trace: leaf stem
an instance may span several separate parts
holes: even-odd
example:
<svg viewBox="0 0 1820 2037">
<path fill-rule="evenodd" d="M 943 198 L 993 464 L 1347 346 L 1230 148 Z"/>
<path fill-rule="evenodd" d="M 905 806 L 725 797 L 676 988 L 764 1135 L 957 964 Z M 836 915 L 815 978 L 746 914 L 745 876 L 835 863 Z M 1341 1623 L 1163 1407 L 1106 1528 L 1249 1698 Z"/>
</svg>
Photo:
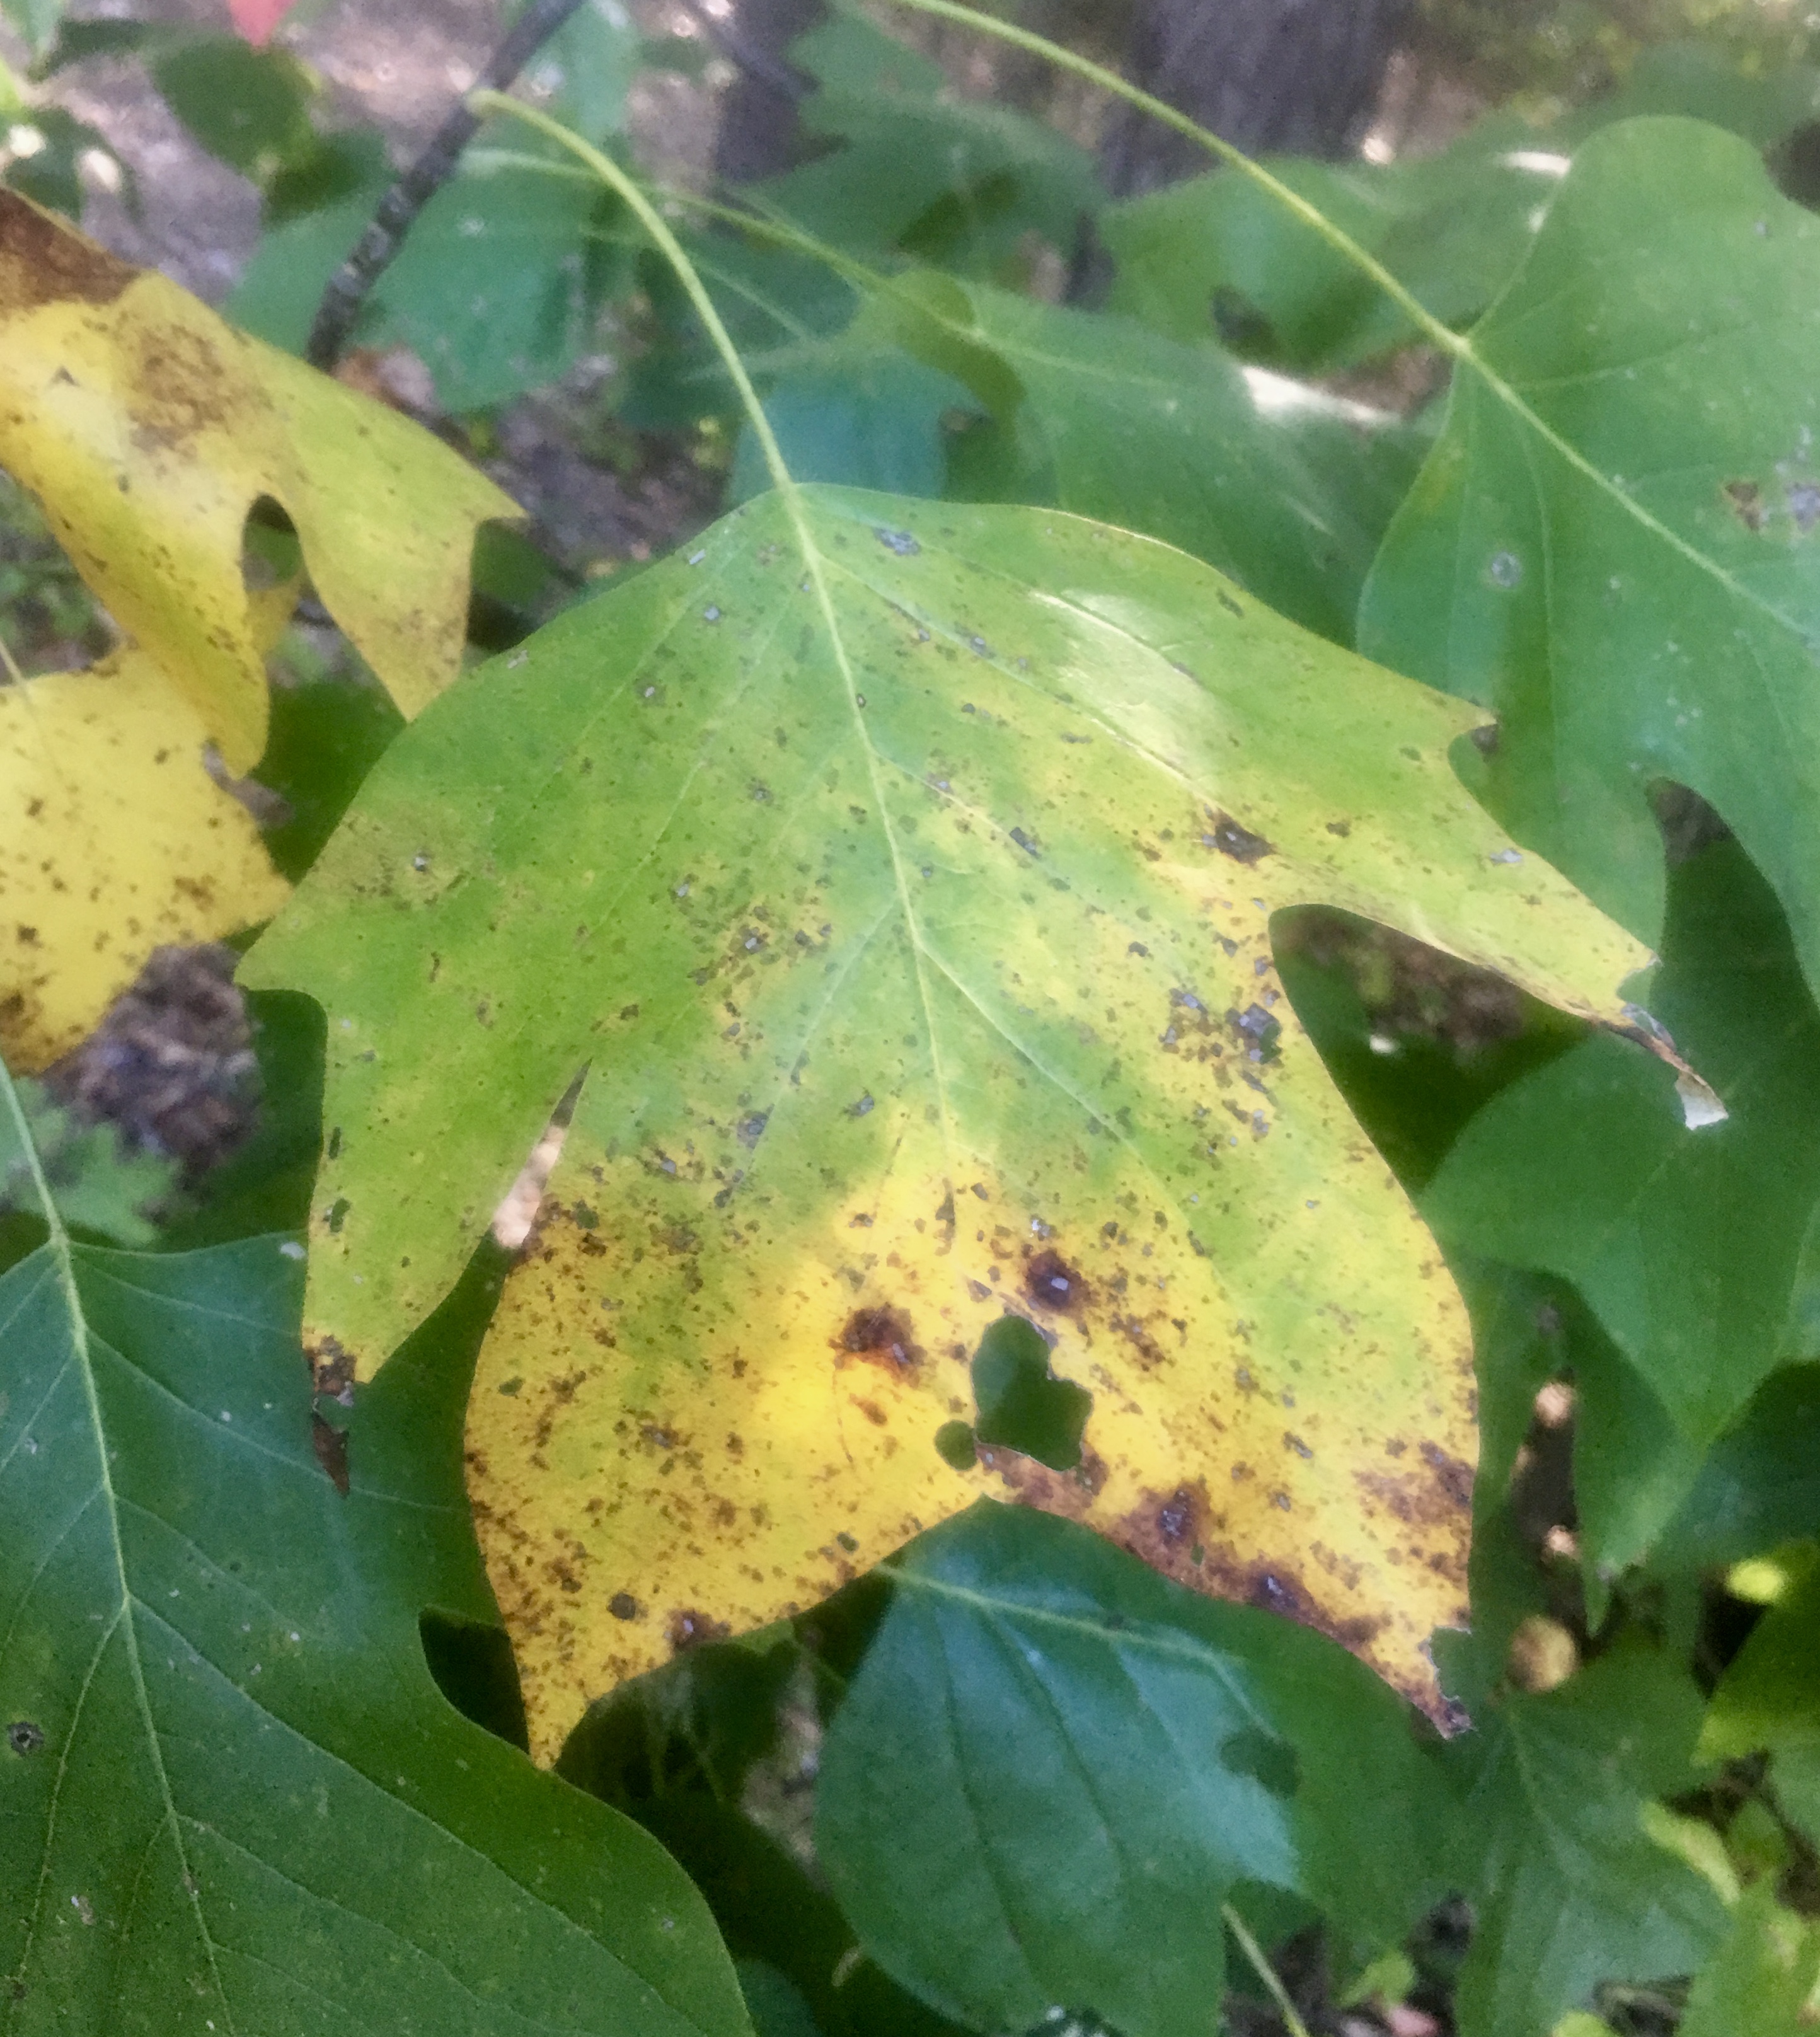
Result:
<svg viewBox="0 0 1820 2037">
<path fill-rule="evenodd" d="M 63 1283 L 74 1303 L 73 1272 L 69 1264 L 69 1239 L 51 1194 L 42 1161 L 12 1074 L 3 1057 L 0 1056 L 0 1092 L 3 1092 L 6 1110 L 51 1234 L 51 1240 L 66 1278 Z M 11 667 L 10 656 L 5 661 Z"/>
<path fill-rule="evenodd" d="M 1264 1956 L 1256 1940 L 1233 1905 L 1222 1903 L 1220 1913 L 1225 1926 L 1234 1936 L 1276 2005 L 1290 2037 L 1309 2037 L 1308 2031 L 1276 1971 Z"/>
<path fill-rule="evenodd" d="M 25 676 L 3 633 L 0 633 L 0 667 L 3 667 L 7 684 L 22 686 L 25 682 Z"/>
<path fill-rule="evenodd" d="M 616 192 L 641 223 L 673 270 L 727 367 L 761 448 L 773 485 L 795 505 L 795 484 L 745 366 L 690 258 L 637 181 L 612 159 L 545 113 L 504 93 L 489 89 L 470 93 L 466 104 L 478 115 L 497 114 L 518 119 L 567 149 Z"/>
</svg>

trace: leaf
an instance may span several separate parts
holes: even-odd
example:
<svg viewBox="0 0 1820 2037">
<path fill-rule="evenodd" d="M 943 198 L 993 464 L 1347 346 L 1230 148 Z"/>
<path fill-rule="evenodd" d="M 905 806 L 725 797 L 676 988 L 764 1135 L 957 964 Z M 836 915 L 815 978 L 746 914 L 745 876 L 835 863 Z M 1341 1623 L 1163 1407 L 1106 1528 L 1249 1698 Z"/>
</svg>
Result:
<svg viewBox="0 0 1820 2037">
<path fill-rule="evenodd" d="M 147 655 L 127 648 L 85 672 L 54 674 L 0 689 L 0 1052 L 20 1068 L 42 1069 L 76 1045 L 160 945 L 217 939 L 270 916 L 288 895 L 247 809 L 204 770 L 205 722 Z"/>
<path fill-rule="evenodd" d="M 967 383 L 996 421 L 999 440 L 950 491 L 967 498 L 1049 503 L 1172 542 L 1228 572 L 1278 611 L 1337 641 L 1350 642 L 1359 588 L 1391 512 L 1415 471 L 1419 443 L 1393 418 L 1271 376 L 1252 377 L 1212 346 L 1178 346 L 1131 323 L 927 273 L 898 279 L 862 312 L 855 329 L 884 327 L 929 364 Z"/>
<path fill-rule="evenodd" d="M 1605 130 L 1580 150 L 1523 269 L 1471 341 L 1487 372 L 1459 375 L 1442 437 L 1387 539 L 1361 604 L 1361 646 L 1401 670 L 1487 703 L 1498 715 L 1499 742 L 1471 783 L 1515 835 L 1572 875 L 1632 931 L 1653 942 L 1662 918 L 1664 879 L 1648 791 L 1663 779 L 1692 788 L 1718 809 L 1783 900 L 1809 981 L 1820 981 L 1820 863 L 1808 785 L 1820 762 L 1811 637 L 1820 504 L 1811 446 L 1820 404 L 1811 371 L 1811 332 L 1820 294 L 1820 222 L 1773 191 L 1754 152 L 1736 139 L 1686 121 L 1649 119 Z"/>
<path fill-rule="evenodd" d="M 143 1211 L 171 1195 L 175 1185 L 176 1165 L 161 1155 L 126 1149 L 111 1125 L 82 1125 L 39 1083 L 22 1079 L 16 1084 L 27 1133 L 39 1156 L 43 1176 L 64 1224 L 132 1247 L 149 1245 L 157 1234 Z M 31 1168 L 9 1123 L 0 1129 L 0 1210 L 37 1214 L 40 1201 Z"/>
<path fill-rule="evenodd" d="M 1677 2037 L 1734 2037 L 1746 2031 L 1753 2037 L 1806 2037 L 1814 2018 L 1805 2012 L 1812 1991 L 1820 1985 L 1820 1935 L 1810 1922 L 1777 1902 L 1773 1883 L 1766 1880 L 1746 1892 L 1733 1912 L 1731 1932 L 1711 1962 L 1694 1979 Z"/>
<path fill-rule="evenodd" d="M 241 573 L 242 538 L 248 513 L 262 497 L 277 501 L 297 527 L 307 566 L 324 602 L 409 716 L 455 675 L 464 636 L 469 550 L 480 522 L 519 513 L 502 493 L 405 418 L 240 334 L 160 274 L 130 268 L 17 195 L 0 191 L 0 463 L 39 497 L 53 531 L 96 593 L 146 655 L 176 679 L 236 774 L 251 769 L 265 744 L 267 695 L 255 607 Z"/>
<path fill-rule="evenodd" d="M 308 988 L 328 1013 L 327 1153 L 315 1198 L 308 1340 L 326 1375 L 368 1374 L 440 1297 L 577 1068 L 591 1064 L 534 1249 L 510 1281 L 478 1376 L 470 1478 L 545 1759 L 589 1699 L 691 1638 L 799 1608 L 985 1490 L 1078 1514 L 1187 1582 L 1267 1602 L 1344 1634 L 1401 1687 L 1433 1695 L 1425 1637 L 1459 1614 L 1471 1431 L 1470 1360 L 1459 1302 L 1406 1201 L 1356 1131 L 1273 979 L 1271 914 L 1328 898 L 1502 969 L 1571 1007 L 1607 1014 L 1642 953 L 1485 822 L 1446 762 L 1471 713 L 1302 634 L 1180 553 L 1055 513 L 792 489 L 723 520 L 696 546 L 554 623 L 393 744 L 290 907 L 242 967 L 253 987 Z M 1054 1334 L 1055 1372 L 1094 1394 L 1080 1472 L 1063 1477 L 1006 1454 L 958 1473 L 934 1439 L 965 1407 L 969 1356 L 1007 1308 Z"/>
<path fill-rule="evenodd" d="M 1780 1368 L 1764 1381 L 1739 1423 L 1715 1445 L 1705 1460 L 1694 1487 L 1655 1549 L 1653 1566 L 1665 1574 L 1730 1564 L 1804 1536 L 1820 1539 L 1820 1365 L 1805 1364 Z"/>
<path fill-rule="evenodd" d="M 1614 1568 L 1641 1555 L 1690 1491 L 1707 1448 L 1733 1423 L 1780 1358 L 1820 1356 L 1820 1340 L 1795 1306 L 1809 1229 L 1820 1194 L 1820 1024 L 1773 896 L 1735 842 L 1709 847 L 1673 873 L 1662 969 L 1652 987 L 1652 1009 L 1725 1101 L 1726 1122 L 1688 1130 L 1671 1071 L 1597 1036 L 1505 1092 L 1473 1119 L 1423 1196 L 1423 1213 L 1448 1247 L 1555 1274 L 1575 1283 L 1626 1362 L 1599 1386 L 1595 1414 L 1623 1438 L 1603 1460 L 1606 1481 L 1633 1487 L 1628 1518 L 1614 1526 L 1602 1553 Z"/>
<path fill-rule="evenodd" d="M 840 138 L 844 144 L 782 175 L 745 187 L 745 195 L 761 209 L 791 221 L 828 244 L 864 255 L 897 251 L 961 271 L 995 274 L 1018 269 L 1025 236 L 1034 233 L 1063 254 L 1072 251 L 1082 215 L 1095 210 L 1101 198 L 1088 153 L 1048 125 L 1010 108 L 947 96 L 943 74 L 928 58 L 886 36 L 859 13 L 842 11 L 791 45 L 791 62 L 821 81 L 821 89 L 802 104 L 802 123 L 811 135 Z"/>
<path fill-rule="evenodd" d="M 1620 92 L 1540 126 L 1508 109 L 1492 114 L 1440 153 L 1379 164 L 1266 158 L 1271 172 L 1380 261 L 1439 319 L 1459 328 L 1483 313 L 1523 261 L 1576 151 L 1600 128 L 1639 115 L 1684 114 L 1732 130 L 1761 149 L 1779 142 L 1814 115 L 1818 74 L 1803 66 L 1785 66 L 1765 77 L 1743 77 L 1707 48 L 1684 45 L 1644 51 Z M 1406 314 L 1379 292 L 1355 264 L 1248 179 L 1214 173 L 1104 207 L 1096 228 L 1118 266 L 1108 304 L 1179 340 L 1203 342 L 1216 331 L 1256 357 L 1299 368 L 1327 370 L 1376 356 L 1418 337 Z"/>
<path fill-rule="evenodd" d="M 1787 1750 L 1811 1755 L 1820 1745 L 1820 1563 L 1810 1563 L 1751 1631 L 1719 1681 L 1708 1712 L 1701 1742 L 1701 1755 L 1713 1761 L 1737 1757 L 1766 1749 L 1775 1754 Z"/>
<path fill-rule="evenodd" d="M 1220 2028 L 1220 1906 L 1237 1881 L 1263 1882 L 1308 1898 L 1350 1933 L 1395 1942 L 1444 1884 L 1435 1842 L 1449 1808 L 1404 1706 L 1332 1642 L 1250 1608 L 1209 1604 L 1072 1526 L 1018 1509 L 984 1505 L 916 1541 L 893 1570 L 891 1608 L 824 1743 L 817 1801 L 817 1856 L 867 1951 L 886 1971 L 950 2016 L 979 2029 L 1029 2029 L 1057 2002 L 1090 2011 L 1131 2037 Z"/>
<path fill-rule="evenodd" d="M 417 1635 L 419 1608 L 431 1601 L 485 1614 L 453 1457 L 459 1400 L 436 1378 L 446 1348 L 401 1364 L 356 1417 L 344 1499 L 312 1452 L 308 1381 L 296 1348 L 296 1266 L 276 1238 L 176 1257 L 139 1257 L 73 1245 L 55 1224 L 49 1241 L 0 1279 L 0 1543 L 8 1551 L 0 1672 L 0 1786 L 8 1840 L 0 1852 L 0 1960 L 17 2031 L 296 2033 L 570 2031 L 737 2034 L 747 2028 L 729 1966 L 698 1897 L 658 1847 L 625 1820 L 529 1767 L 519 1753 L 459 1718 L 435 1692 Z"/>
<path fill-rule="evenodd" d="M 1515 1695 L 1460 1752 L 1470 1774 L 1456 1827 L 1472 1875 L 1467 1888 L 1478 1921 L 1455 2002 L 1461 2037 L 1531 2037 L 1570 2008 L 1588 2006 L 1598 1981 L 1644 1982 L 1696 1968 L 1724 1935 L 1725 1913 L 1709 1886 L 1678 1857 L 1645 1835 L 1641 1818 L 1651 1799 L 1686 1787 L 1699 1718 L 1699 1696 L 1682 1668 L 1646 1648 L 1622 1645 L 1546 1696 Z"/>
</svg>

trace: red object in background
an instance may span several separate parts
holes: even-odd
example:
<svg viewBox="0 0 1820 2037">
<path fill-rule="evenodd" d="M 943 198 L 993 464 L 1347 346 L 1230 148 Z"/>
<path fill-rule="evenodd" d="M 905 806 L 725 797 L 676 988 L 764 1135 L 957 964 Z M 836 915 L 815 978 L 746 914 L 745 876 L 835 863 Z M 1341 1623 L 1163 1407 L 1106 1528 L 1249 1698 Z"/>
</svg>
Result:
<svg viewBox="0 0 1820 2037">
<path fill-rule="evenodd" d="M 254 47 L 263 47 L 293 3 L 293 0 L 228 0 L 229 11 L 234 29 Z"/>
</svg>

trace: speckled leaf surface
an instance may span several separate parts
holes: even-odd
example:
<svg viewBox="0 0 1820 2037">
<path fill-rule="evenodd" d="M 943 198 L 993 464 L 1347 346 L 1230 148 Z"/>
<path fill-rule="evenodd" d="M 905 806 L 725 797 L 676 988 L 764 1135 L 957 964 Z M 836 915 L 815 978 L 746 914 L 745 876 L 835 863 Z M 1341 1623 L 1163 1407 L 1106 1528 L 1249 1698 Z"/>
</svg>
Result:
<svg viewBox="0 0 1820 2037">
<path fill-rule="evenodd" d="M 264 746 L 267 709 L 258 603 L 242 578 L 242 542 L 247 513 L 262 497 L 277 501 L 298 528 L 308 569 L 325 603 L 408 716 L 454 676 L 464 640 L 471 540 L 481 521 L 519 515 L 511 500 L 411 421 L 235 331 L 163 276 L 123 263 L 15 193 L 0 191 L 0 463 L 39 498 L 51 528 L 86 580 L 138 646 L 174 678 L 236 773 L 251 769 Z"/>
<path fill-rule="evenodd" d="M 1480 777 L 1484 797 L 1520 840 L 1548 856 L 1634 932 L 1653 942 L 1663 912 L 1663 861 L 1648 789 L 1663 779 L 1693 788 L 1720 809 L 1784 903 L 1810 982 L 1820 982 L 1820 695 L 1813 647 L 1820 618 L 1820 389 L 1812 368 L 1820 322 L 1820 220 L 1780 196 L 1745 142 L 1692 121 L 1651 118 L 1607 129 L 1580 149 L 1522 268 L 1471 339 L 1505 394 L 1467 366 L 1458 372 L 1444 433 L 1388 535 L 1361 602 L 1360 642 L 1372 656 L 1494 709 L 1500 738 Z"/>
<path fill-rule="evenodd" d="M 288 895 L 247 809 L 207 775 L 202 758 L 208 732 L 195 709 L 144 653 L 127 648 L 86 672 L 52 674 L 0 690 L 0 1049 L 15 1068 L 41 1069 L 77 1043 L 159 945 L 221 939 L 269 916 Z"/>
<path fill-rule="evenodd" d="M 1428 1632 L 1461 1617 L 1473 1419 L 1465 1318 L 1429 1238 L 1346 1110 L 1275 982 L 1271 914 L 1311 899 L 1342 904 L 1505 971 L 1569 1008 L 1610 1017 L 1644 953 L 1535 859 L 1520 856 L 1457 784 L 1448 756 L 1473 712 L 1306 635 L 1169 547 L 1046 510 L 950 508 L 821 489 L 768 497 L 453 691 L 395 746 L 243 977 L 310 991 L 328 1013 L 327 1156 L 318 1187 L 308 1335 L 319 1367 L 369 1373 L 440 1296 L 575 1071 L 590 1069 L 538 1235 L 501 1300 L 470 1408 L 470 1490 L 546 1756 L 590 1698 L 699 1636 L 801 1608 L 985 1491 L 1085 1519 L 1184 1582 L 1286 1609 L 1343 1635 L 1396 1684 L 1432 1701 Z M 934 1438 L 969 1412 L 968 1359 L 1005 1310 L 1025 1312 L 1054 1338 L 1053 1369 L 1093 1394 L 1080 1467 L 1064 1474 L 1002 1451 L 957 1470 Z"/>
<path fill-rule="evenodd" d="M 312 1449 L 309 1381 L 296 1343 L 300 1268 L 277 1237 L 189 1254 L 144 1255 L 74 1245 L 59 1226 L 0 1283 L 0 1998 L 9 2037 L 742 2037 L 748 2028 L 731 1968 L 700 1897 L 652 1839 L 605 1806 L 533 1770 L 519 1752 L 457 1715 L 432 1683 L 417 1631 L 425 1604 L 488 1619 L 459 1480 L 459 1406 L 429 1360 L 403 1359 L 359 1411 L 342 1496 Z M 0 1173 L 28 1134 L 0 1068 Z"/>
</svg>

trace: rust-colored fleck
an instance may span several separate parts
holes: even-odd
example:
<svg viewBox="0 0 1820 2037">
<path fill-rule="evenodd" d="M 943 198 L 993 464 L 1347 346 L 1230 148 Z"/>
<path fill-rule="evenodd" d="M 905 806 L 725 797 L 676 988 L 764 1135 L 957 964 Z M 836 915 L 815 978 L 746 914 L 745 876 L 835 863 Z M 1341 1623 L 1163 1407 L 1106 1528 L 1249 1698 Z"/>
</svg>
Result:
<svg viewBox="0 0 1820 2037">
<path fill-rule="evenodd" d="M 1068 1313 L 1078 1313 L 1089 1299 L 1088 1284 L 1082 1273 L 1052 1249 L 1046 1249 L 1033 1255 L 1025 1264 L 1024 1290 L 1033 1302 L 1049 1311 Z"/>
<path fill-rule="evenodd" d="M 339 1495 L 345 1498 L 349 1494 L 349 1439 L 346 1432 L 332 1425 L 312 1408 L 311 1417 L 312 1446 L 316 1459 Z"/>
<path fill-rule="evenodd" d="M 357 1373 L 354 1356 L 335 1338 L 326 1335 L 305 1347 L 311 1368 L 314 1392 L 319 1396 L 341 1397 L 351 1389 Z"/>
<path fill-rule="evenodd" d="M 727 1623 L 717 1621 L 707 1613 L 693 1609 L 679 1611 L 671 1615 L 666 1631 L 673 1652 L 681 1653 L 696 1646 L 727 1638 L 732 1631 Z"/>
<path fill-rule="evenodd" d="M 878 1364 L 895 1378 L 914 1374 L 924 1354 L 914 1340 L 911 1323 L 905 1312 L 887 1305 L 855 1310 L 833 1342 L 837 1352 Z"/>
</svg>

